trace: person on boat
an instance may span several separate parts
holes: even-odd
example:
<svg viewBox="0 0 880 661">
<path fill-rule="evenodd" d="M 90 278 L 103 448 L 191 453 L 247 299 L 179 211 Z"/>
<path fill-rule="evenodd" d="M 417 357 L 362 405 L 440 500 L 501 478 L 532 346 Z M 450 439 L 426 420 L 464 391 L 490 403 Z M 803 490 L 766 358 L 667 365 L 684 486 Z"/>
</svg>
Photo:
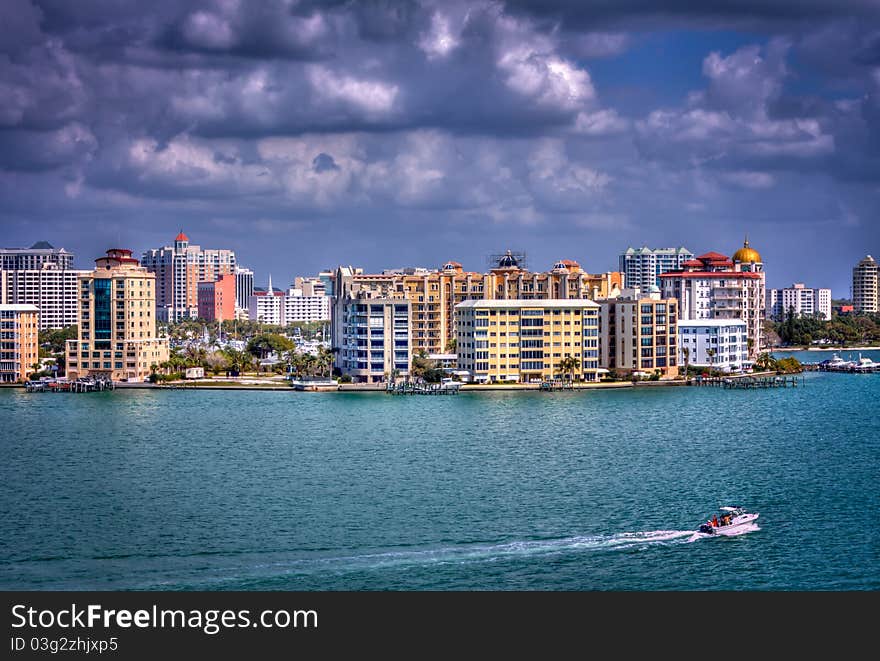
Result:
<svg viewBox="0 0 880 661">
<path fill-rule="evenodd" d="M 713 515 L 712 522 L 713 527 L 719 527 L 719 523 L 717 517 L 717 515 Z"/>
</svg>

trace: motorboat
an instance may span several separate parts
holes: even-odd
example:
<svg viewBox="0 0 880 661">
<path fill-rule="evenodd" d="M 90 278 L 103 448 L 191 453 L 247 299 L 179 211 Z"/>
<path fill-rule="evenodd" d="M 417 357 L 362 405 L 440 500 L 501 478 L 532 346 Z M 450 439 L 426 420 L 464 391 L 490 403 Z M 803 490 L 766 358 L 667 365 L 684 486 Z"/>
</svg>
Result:
<svg viewBox="0 0 880 661">
<path fill-rule="evenodd" d="M 824 369 L 834 371 L 840 371 L 845 370 L 851 366 L 850 362 L 843 359 L 835 352 L 830 360 L 823 361 L 820 364 Z"/>
<path fill-rule="evenodd" d="M 863 357 L 859 353 L 859 361 L 852 367 L 852 371 L 865 373 L 866 372 L 874 372 L 880 370 L 880 363 L 872 361 L 871 358 Z"/>
<path fill-rule="evenodd" d="M 452 378 L 445 378 L 447 377 L 441 379 L 440 386 L 440 390 L 459 390 L 462 384 L 461 382 Z"/>
<path fill-rule="evenodd" d="M 698 532 L 713 535 L 729 535 L 741 532 L 750 524 L 751 524 L 759 517 L 758 513 L 748 512 L 744 507 L 734 505 L 720 507 L 719 513 L 712 516 L 707 522 L 700 525 Z"/>
</svg>

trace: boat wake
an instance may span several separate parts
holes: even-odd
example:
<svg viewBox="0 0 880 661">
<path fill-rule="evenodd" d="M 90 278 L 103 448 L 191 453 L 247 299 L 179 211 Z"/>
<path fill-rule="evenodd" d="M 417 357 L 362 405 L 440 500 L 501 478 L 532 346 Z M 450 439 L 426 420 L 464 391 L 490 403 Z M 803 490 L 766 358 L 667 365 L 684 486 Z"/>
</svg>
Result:
<svg viewBox="0 0 880 661">
<path fill-rule="evenodd" d="M 326 571 L 346 572 L 415 566 L 493 562 L 519 557 L 551 556 L 588 551 L 615 551 L 682 542 L 694 531 L 674 530 L 618 533 L 612 535 L 578 536 L 554 539 L 513 541 L 495 544 L 478 544 L 443 547 L 428 549 L 399 550 L 346 556 L 324 557 L 290 560 L 272 564 L 290 574 L 308 574 Z"/>
</svg>

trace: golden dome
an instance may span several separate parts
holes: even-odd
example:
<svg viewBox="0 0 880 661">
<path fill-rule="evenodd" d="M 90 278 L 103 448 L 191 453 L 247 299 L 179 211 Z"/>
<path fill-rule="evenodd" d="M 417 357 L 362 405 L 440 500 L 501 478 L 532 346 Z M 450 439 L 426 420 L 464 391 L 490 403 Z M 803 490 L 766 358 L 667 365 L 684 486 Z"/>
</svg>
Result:
<svg viewBox="0 0 880 661">
<path fill-rule="evenodd" d="M 763 263 L 760 255 L 757 251 L 750 247 L 748 239 L 744 241 L 743 247 L 735 252 L 732 258 L 734 262 L 744 263 Z"/>
</svg>

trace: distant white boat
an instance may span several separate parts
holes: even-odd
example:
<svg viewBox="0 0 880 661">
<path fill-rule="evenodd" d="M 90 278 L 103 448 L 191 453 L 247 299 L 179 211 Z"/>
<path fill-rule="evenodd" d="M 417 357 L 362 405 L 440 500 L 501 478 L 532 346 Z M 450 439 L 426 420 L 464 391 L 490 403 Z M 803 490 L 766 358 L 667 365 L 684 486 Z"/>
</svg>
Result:
<svg viewBox="0 0 880 661">
<path fill-rule="evenodd" d="M 865 373 L 868 372 L 872 372 L 880 370 L 880 363 L 872 361 L 871 358 L 863 357 L 859 353 L 859 361 L 852 367 L 853 371 Z"/>
<path fill-rule="evenodd" d="M 291 385 L 295 390 L 302 391 L 334 390 L 338 389 L 338 382 L 330 378 L 319 377 L 317 378 L 311 378 L 295 379 L 291 380 Z"/>
<path fill-rule="evenodd" d="M 440 388 L 442 390 L 459 390 L 462 384 L 461 382 L 451 378 L 446 378 L 441 379 Z"/>
</svg>

